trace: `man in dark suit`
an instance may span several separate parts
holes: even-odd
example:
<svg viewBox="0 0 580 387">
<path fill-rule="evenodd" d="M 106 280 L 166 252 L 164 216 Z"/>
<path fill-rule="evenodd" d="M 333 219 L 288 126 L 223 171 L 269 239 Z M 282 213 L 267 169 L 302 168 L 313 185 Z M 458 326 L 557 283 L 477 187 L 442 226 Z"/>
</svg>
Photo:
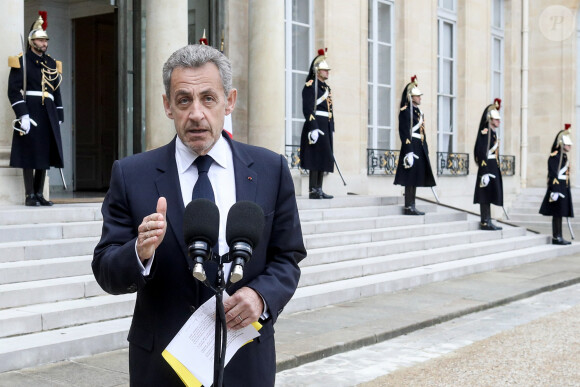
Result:
<svg viewBox="0 0 580 387">
<path fill-rule="evenodd" d="M 224 236 L 228 209 L 237 201 L 250 200 L 261 206 L 265 215 L 264 231 L 251 259 L 245 267 L 243 279 L 227 290 L 231 297 L 224 304 L 228 328 L 242 328 L 259 319 L 263 326 L 260 337 L 240 349 L 225 368 L 224 386 L 273 386 L 276 367 L 273 324 L 296 290 L 300 274 L 298 264 L 306 255 L 304 247 L 292 180 L 284 157 L 268 150 L 232 141 L 223 131 L 224 116 L 234 110 L 237 93 L 231 86 L 231 68 L 229 60 L 217 50 L 208 46 L 197 45 L 184 47 L 172 54 L 164 66 L 163 75 L 166 93 L 163 98 L 166 115 L 174 121 L 177 135 L 170 143 L 157 149 L 116 161 L 113 166 L 110 187 L 102 207 L 103 221 L 102 237 L 96 248 L 92 265 L 95 277 L 104 290 L 112 294 L 137 292 L 136 305 L 128 338 L 131 385 L 142 386 L 183 385 L 177 375 L 163 359 L 161 353 L 194 311 L 214 294 L 193 278 L 186 260 L 187 249 L 183 239 L 183 224 L 184 207 L 192 198 L 192 192 L 198 177 L 196 158 L 209 155 L 212 160 L 208 175 L 220 213 L 219 255 L 223 255 L 229 250 Z M 225 266 L 226 276 L 231 268 Z"/>
</svg>

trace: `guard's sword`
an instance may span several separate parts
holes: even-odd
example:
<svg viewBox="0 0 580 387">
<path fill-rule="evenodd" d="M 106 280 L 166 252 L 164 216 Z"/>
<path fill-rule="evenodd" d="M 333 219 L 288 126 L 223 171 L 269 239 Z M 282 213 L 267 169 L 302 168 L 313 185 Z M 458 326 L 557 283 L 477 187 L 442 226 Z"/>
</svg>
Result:
<svg viewBox="0 0 580 387">
<path fill-rule="evenodd" d="M 347 185 L 344 179 L 340 170 L 337 162 L 333 155 L 334 162 L 335 164 L 340 177 L 341 177 L 342 181 L 345 187 Z"/>
<path fill-rule="evenodd" d="M 574 241 L 575 237 L 570 221 L 568 216 L 567 218 L 566 217 L 567 221 L 567 222 L 571 237 Z"/>
<path fill-rule="evenodd" d="M 21 33 L 21 40 L 23 53 L 22 56 L 23 79 L 22 92 L 23 90 L 23 98 L 25 102 L 26 100 L 27 78 L 26 63 L 26 50 L 27 52 L 23 35 Z"/>
<path fill-rule="evenodd" d="M 27 51 L 23 35 L 21 33 L 22 55 L 22 64 L 23 82 L 22 89 L 23 99 L 25 103 L 26 101 L 27 78 L 26 64 L 27 60 L 26 59 L 26 51 Z M 21 136 L 25 135 L 26 134 L 22 131 L 18 131 Z"/>
<path fill-rule="evenodd" d="M 506 218 L 506 220 L 509 220 L 509 215 L 508 217 L 507 211 L 506 211 L 504 206 L 502 206 L 502 209 Z"/>
<path fill-rule="evenodd" d="M 440 203 L 440 201 L 436 192 L 434 188 L 432 187 L 430 187 L 435 198 L 438 203 Z"/>
</svg>

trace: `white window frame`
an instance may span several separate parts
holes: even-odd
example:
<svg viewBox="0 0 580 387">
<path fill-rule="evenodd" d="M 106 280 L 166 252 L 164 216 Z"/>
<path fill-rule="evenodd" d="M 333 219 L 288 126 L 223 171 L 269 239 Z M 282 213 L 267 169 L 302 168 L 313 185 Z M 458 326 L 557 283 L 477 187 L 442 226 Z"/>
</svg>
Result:
<svg viewBox="0 0 580 387">
<path fill-rule="evenodd" d="M 444 137 L 447 133 L 452 135 L 452 151 L 456 151 L 457 147 L 457 138 L 458 134 L 456 122 L 457 124 L 457 12 L 438 7 L 438 51 L 437 55 L 438 61 L 438 99 L 437 103 L 438 119 L 437 135 L 438 141 L 437 148 L 439 152 L 449 152 L 448 144 L 444 143 Z M 453 57 L 442 57 L 442 47 L 441 32 L 445 23 L 452 26 L 452 47 Z M 452 89 L 450 94 L 446 94 L 442 93 L 443 77 L 443 62 L 449 59 L 452 63 Z M 442 105 L 441 100 L 444 98 L 450 98 L 451 116 L 451 128 L 444 128 Z M 456 0 L 452 3 L 455 11 L 457 9 Z M 439 4 L 442 4 L 442 0 L 439 0 Z"/>
<path fill-rule="evenodd" d="M 370 86 L 372 88 L 371 95 L 368 95 L 368 108 L 373 112 L 367 125 L 367 133 L 369 133 L 368 144 L 369 148 L 378 149 L 379 130 L 386 130 L 390 133 L 387 138 L 389 149 L 394 149 L 395 137 L 394 123 L 395 107 L 397 103 L 394 91 L 395 57 L 395 47 L 394 10 L 394 0 L 369 0 L 372 4 L 372 13 L 368 16 L 373 18 L 372 23 L 373 31 L 369 31 L 369 35 L 367 38 L 368 45 L 372 46 L 372 66 L 370 62 L 371 53 L 369 51 L 369 64 L 368 69 L 370 73 L 371 67 L 374 74 L 369 74 L 367 85 L 367 93 Z M 391 8 L 389 24 L 390 26 L 391 43 L 383 42 L 378 42 L 378 4 L 381 3 L 387 5 Z M 378 50 L 380 45 L 390 47 L 391 56 L 390 54 L 391 61 L 389 71 L 390 84 L 382 84 L 378 82 L 379 78 L 379 72 L 384 69 L 379 67 Z M 380 109 L 391 109 L 390 122 L 385 126 L 379 126 L 378 121 L 378 114 Z M 381 106 L 385 102 L 378 99 L 378 86 L 390 89 L 390 106 Z M 371 83 L 370 79 L 374 80 Z"/>
<path fill-rule="evenodd" d="M 300 25 L 309 28 L 309 33 L 308 52 L 315 54 L 314 45 L 314 0 L 308 0 L 309 4 L 309 24 L 300 23 L 290 19 L 292 15 L 293 0 L 285 0 L 285 91 L 285 143 L 289 145 L 300 145 L 298 144 L 293 144 L 293 136 L 292 129 L 294 121 L 303 123 L 305 119 L 302 117 L 296 118 L 292 117 L 294 96 L 293 92 L 302 93 L 302 89 L 294 91 L 292 87 L 293 74 L 302 74 L 305 81 L 308 74 L 308 68 L 306 71 L 298 70 L 292 68 L 292 59 L 293 45 L 297 43 L 293 41 L 292 28 L 295 25 Z M 301 105 L 299 110 L 302 111 Z M 301 93 L 299 98 L 301 101 Z"/>
<path fill-rule="evenodd" d="M 505 45 L 504 4 L 503 0 L 492 0 L 491 5 L 491 70 L 491 90 L 492 102 L 495 98 L 499 98 L 503 100 L 504 84 L 504 55 Z M 500 140 L 500 154 L 503 154 L 504 148 L 504 131 L 502 127 L 503 119 L 497 132 Z M 499 26 L 495 25 L 495 19 L 494 21 L 497 1 L 501 4 L 499 18 L 500 16 Z M 494 49 L 496 41 L 499 43 L 499 61 L 497 60 L 496 53 Z M 496 76 L 499 77 L 499 90 L 496 90 L 495 85 Z M 499 69 L 494 68 L 496 62 L 499 62 Z"/>
</svg>

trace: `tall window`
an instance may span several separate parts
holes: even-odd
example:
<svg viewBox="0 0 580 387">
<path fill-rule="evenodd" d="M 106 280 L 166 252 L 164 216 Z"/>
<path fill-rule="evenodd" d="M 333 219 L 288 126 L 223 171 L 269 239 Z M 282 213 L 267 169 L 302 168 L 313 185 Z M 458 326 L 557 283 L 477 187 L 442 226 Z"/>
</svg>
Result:
<svg viewBox="0 0 580 387">
<path fill-rule="evenodd" d="M 438 126 L 437 130 L 438 134 L 438 151 L 443 152 L 454 152 L 456 143 L 456 93 L 456 80 L 457 76 L 456 65 L 456 33 L 457 13 L 456 0 L 439 0 L 438 17 Z"/>
<path fill-rule="evenodd" d="M 498 98 L 503 99 L 503 86 L 504 64 L 504 15 L 503 0 L 493 0 L 492 3 L 491 47 L 491 95 L 492 99 Z M 500 140 L 500 153 L 503 153 L 503 149 L 504 141 L 501 141 L 504 137 L 502 128 L 500 126 L 498 133 Z"/>
<path fill-rule="evenodd" d="M 393 128 L 393 114 L 394 108 L 393 85 L 394 58 L 393 51 L 393 13 L 393 0 L 368 0 L 368 148 L 391 149 L 394 137 Z"/>
<path fill-rule="evenodd" d="M 308 74 L 310 64 L 317 52 L 313 47 L 313 0 L 285 0 L 286 51 L 285 65 L 286 103 L 286 144 L 298 145 L 300 141 L 300 136 L 304 120 L 302 109 L 302 90 Z"/>
</svg>

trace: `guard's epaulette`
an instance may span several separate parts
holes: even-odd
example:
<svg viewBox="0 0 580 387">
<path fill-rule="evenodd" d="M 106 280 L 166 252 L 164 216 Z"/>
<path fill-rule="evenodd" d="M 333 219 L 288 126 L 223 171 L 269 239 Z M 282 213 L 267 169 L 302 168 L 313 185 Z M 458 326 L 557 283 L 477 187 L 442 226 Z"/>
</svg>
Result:
<svg viewBox="0 0 580 387">
<path fill-rule="evenodd" d="M 57 68 L 58 73 L 62 74 L 62 62 L 57 60 L 56 63 L 56 70 Z"/>
<path fill-rule="evenodd" d="M 557 150 L 553 152 L 549 155 L 552 156 L 556 156 L 558 154 L 558 150 Z"/>
<path fill-rule="evenodd" d="M 406 105 L 399 110 L 402 111 L 406 110 L 408 106 Z"/>
<path fill-rule="evenodd" d="M 22 55 L 22 53 L 18 54 L 20 55 L 14 56 L 9 56 L 8 59 L 8 63 L 9 67 L 14 68 L 20 68 L 20 63 L 19 59 Z"/>
<path fill-rule="evenodd" d="M 488 129 L 486 128 L 487 129 L 483 129 L 481 132 L 482 135 L 486 135 L 488 133 Z"/>
<path fill-rule="evenodd" d="M 309 87 L 313 84 L 313 80 L 312 79 L 308 81 L 305 83 L 305 86 Z"/>
</svg>

